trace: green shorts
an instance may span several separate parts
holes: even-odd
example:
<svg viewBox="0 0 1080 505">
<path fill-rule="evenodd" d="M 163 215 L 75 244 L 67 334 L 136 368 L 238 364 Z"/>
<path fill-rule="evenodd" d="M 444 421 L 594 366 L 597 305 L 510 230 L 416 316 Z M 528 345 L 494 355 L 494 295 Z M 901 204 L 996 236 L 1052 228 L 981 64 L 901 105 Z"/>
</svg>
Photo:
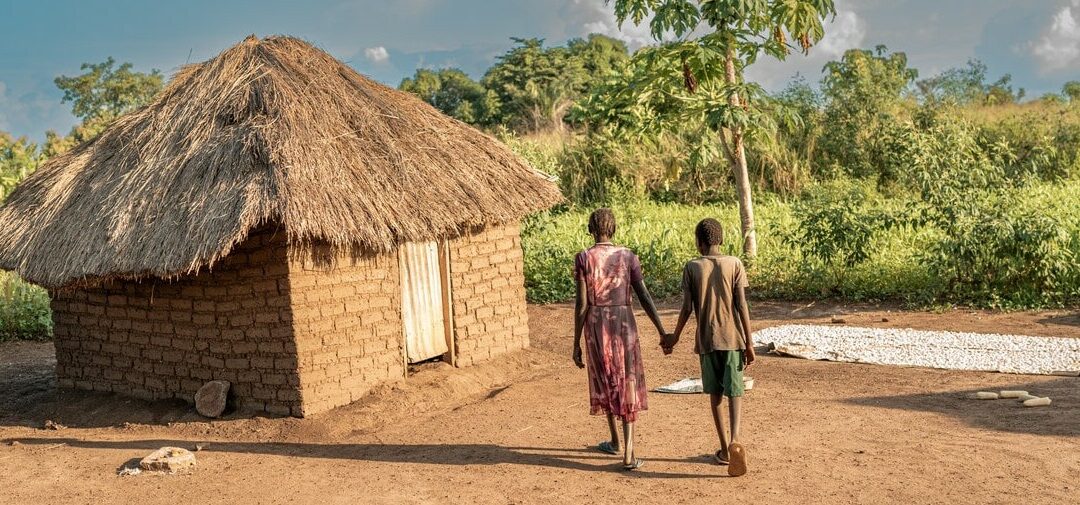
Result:
<svg viewBox="0 0 1080 505">
<path fill-rule="evenodd" d="M 743 352 L 739 350 L 720 350 L 700 355 L 703 392 L 711 394 L 720 394 L 731 397 L 741 397 L 744 393 L 743 368 Z"/>
</svg>

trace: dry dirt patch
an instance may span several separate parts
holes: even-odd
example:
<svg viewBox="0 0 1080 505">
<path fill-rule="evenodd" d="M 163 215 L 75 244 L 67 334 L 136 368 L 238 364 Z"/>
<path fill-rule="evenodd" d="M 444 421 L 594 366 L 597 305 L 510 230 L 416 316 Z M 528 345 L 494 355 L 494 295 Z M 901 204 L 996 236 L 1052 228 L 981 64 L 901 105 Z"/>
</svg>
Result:
<svg viewBox="0 0 1080 505">
<path fill-rule="evenodd" d="M 747 399 L 746 443 L 750 451 L 751 474 L 732 480 L 704 457 L 716 444 L 703 398 L 698 395 L 654 395 L 639 427 L 639 452 L 648 462 L 640 473 L 621 472 L 616 461 L 589 448 L 605 435 L 602 419 L 588 416 L 585 376 L 568 360 L 572 313 L 567 305 L 530 307 L 533 349 L 481 366 L 456 371 L 436 366 L 419 372 L 412 380 L 382 387 L 364 401 L 309 419 L 246 418 L 235 413 L 211 422 L 196 416 L 190 406 L 139 401 L 84 393 L 55 393 L 49 381 L 49 344 L 5 344 L 0 347 L 0 503 L 402 503 L 473 502 L 477 503 L 648 502 L 698 503 L 725 497 L 769 503 L 1017 503 L 1076 503 L 1080 496 L 1080 379 L 819 362 L 765 356 L 752 372 L 758 383 Z M 823 323 L 839 310 L 850 323 L 1077 337 L 1076 312 L 999 314 L 970 312 L 937 314 L 900 312 L 889 308 L 758 303 L 755 308 L 763 326 L 793 321 Z M 192 448 L 202 444 L 197 471 L 185 476 L 115 477 L 118 466 L 165 445 Z M 685 343 L 667 358 L 651 343 L 656 337 L 642 324 L 646 373 L 651 387 L 696 373 L 696 361 Z M 977 402 L 964 397 L 973 390 L 1027 389 L 1056 398 L 1050 409 L 1023 409 L 1010 402 Z M 46 418 L 69 427 L 56 432 L 39 429 Z M 669 325 L 676 314 L 669 308 L 663 312 Z"/>
</svg>

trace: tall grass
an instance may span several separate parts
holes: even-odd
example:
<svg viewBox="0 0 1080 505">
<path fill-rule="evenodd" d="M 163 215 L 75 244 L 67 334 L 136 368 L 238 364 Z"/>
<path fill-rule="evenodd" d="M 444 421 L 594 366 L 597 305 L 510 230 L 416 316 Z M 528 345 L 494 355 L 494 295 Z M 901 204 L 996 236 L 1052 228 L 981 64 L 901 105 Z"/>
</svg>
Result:
<svg viewBox="0 0 1080 505">
<path fill-rule="evenodd" d="M 783 240 L 797 225 L 790 203 L 777 199 L 760 199 L 755 209 L 758 226 L 759 257 L 747 266 L 755 294 L 767 297 L 811 298 L 825 296 L 841 296 L 852 300 L 875 299 L 927 299 L 934 283 L 923 266 L 914 260 L 920 245 L 930 238 L 928 232 L 907 236 L 901 230 L 875 240 L 874 248 L 877 253 L 868 261 L 852 269 L 837 288 L 820 263 L 802 260 L 797 247 Z M 741 250 L 741 240 L 738 234 L 738 209 L 733 205 L 708 205 L 696 206 L 639 202 L 614 207 L 618 223 L 615 241 L 632 249 L 639 256 L 648 287 L 656 296 L 667 297 L 679 294 L 683 264 L 697 255 L 693 232 L 696 223 L 706 217 L 717 218 L 724 226 L 726 237 L 722 247 L 725 254 L 738 255 Z M 572 269 L 574 256 L 593 242 L 586 230 L 589 210 L 577 209 L 560 214 L 542 214 L 530 216 L 523 229 L 526 285 L 529 301 L 539 303 L 567 300 L 574 296 Z"/>
<path fill-rule="evenodd" d="M 941 244 L 955 239 L 931 224 L 913 225 L 903 223 L 875 231 L 867 247 L 867 258 L 849 266 L 842 266 L 842 276 L 836 275 L 837 266 L 803 251 L 795 232 L 803 224 L 795 202 L 766 194 L 759 197 L 755 205 L 759 255 L 748 267 L 753 294 L 769 298 L 837 298 L 856 301 L 894 300 L 922 306 L 940 303 L 955 303 L 1004 308 L 1036 308 L 1080 302 L 1080 268 L 1077 261 L 1050 263 L 1058 270 L 1046 273 L 1051 282 L 1038 288 L 998 285 L 986 290 L 977 286 L 953 285 L 935 273 L 942 269 L 932 252 Z M 726 235 L 723 249 L 726 254 L 738 255 L 741 250 L 736 205 L 683 205 L 639 201 L 613 205 L 619 225 L 614 240 L 638 253 L 648 287 L 658 297 L 678 295 L 684 262 L 696 256 L 693 228 L 701 218 L 714 217 L 723 223 Z M 522 229 L 527 293 L 530 302 L 541 303 L 569 300 L 574 296 L 572 269 L 574 256 L 593 242 L 586 230 L 590 209 L 576 208 L 563 212 L 530 215 Z M 1036 184 L 1020 189 L 1020 207 L 1008 210 L 1012 216 L 1026 216 L 1035 210 L 1053 218 L 1054 228 L 1062 235 L 1055 242 L 1061 251 L 1041 251 L 1048 245 L 1016 243 L 1015 248 L 1029 251 L 1037 261 L 1048 257 L 1080 260 L 1080 215 L 1075 204 L 1080 201 L 1080 180 L 1058 184 Z M 872 193 L 874 199 L 866 211 L 902 213 L 909 202 Z M 973 252 L 982 255 L 1001 254 L 1000 244 L 988 244 L 988 248 Z M 1013 236 L 1002 236 L 1003 241 L 1013 240 Z"/>
<path fill-rule="evenodd" d="M 13 273 L 0 271 L 0 341 L 19 339 L 38 340 L 52 338 L 52 324 L 49 295 L 44 289 L 25 282 Z"/>
</svg>

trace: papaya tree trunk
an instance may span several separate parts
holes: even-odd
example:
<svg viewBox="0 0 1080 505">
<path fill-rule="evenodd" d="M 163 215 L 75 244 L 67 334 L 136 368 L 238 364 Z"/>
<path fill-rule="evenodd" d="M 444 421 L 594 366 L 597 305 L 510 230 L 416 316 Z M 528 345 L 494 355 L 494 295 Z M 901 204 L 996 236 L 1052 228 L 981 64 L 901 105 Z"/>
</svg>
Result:
<svg viewBox="0 0 1080 505">
<path fill-rule="evenodd" d="M 738 200 L 743 240 L 743 254 L 748 259 L 755 259 L 757 252 L 756 237 L 750 181 L 745 154 L 743 132 L 741 127 L 735 126 L 731 128 L 731 144 L 729 154 L 736 186 L 736 191 Z M 735 47 L 731 44 L 727 51 L 727 56 L 725 60 L 725 82 L 730 86 L 738 83 L 735 64 Z M 729 104 L 734 107 L 742 106 L 737 93 L 732 93 L 729 98 Z"/>
</svg>

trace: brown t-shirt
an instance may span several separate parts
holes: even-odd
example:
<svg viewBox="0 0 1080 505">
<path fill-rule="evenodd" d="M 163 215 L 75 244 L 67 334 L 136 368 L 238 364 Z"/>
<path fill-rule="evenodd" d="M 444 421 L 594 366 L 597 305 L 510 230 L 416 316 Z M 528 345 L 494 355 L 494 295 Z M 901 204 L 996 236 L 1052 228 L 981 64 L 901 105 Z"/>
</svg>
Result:
<svg viewBox="0 0 1080 505">
<path fill-rule="evenodd" d="M 743 349 L 745 345 L 741 332 L 741 322 L 737 319 L 734 294 L 738 287 L 749 287 L 742 262 L 734 256 L 717 256 L 703 256 L 688 262 L 684 268 L 683 285 L 684 296 L 691 300 L 697 320 L 697 328 L 695 352 L 699 354 L 705 354 L 718 350 L 734 350 Z"/>
</svg>

